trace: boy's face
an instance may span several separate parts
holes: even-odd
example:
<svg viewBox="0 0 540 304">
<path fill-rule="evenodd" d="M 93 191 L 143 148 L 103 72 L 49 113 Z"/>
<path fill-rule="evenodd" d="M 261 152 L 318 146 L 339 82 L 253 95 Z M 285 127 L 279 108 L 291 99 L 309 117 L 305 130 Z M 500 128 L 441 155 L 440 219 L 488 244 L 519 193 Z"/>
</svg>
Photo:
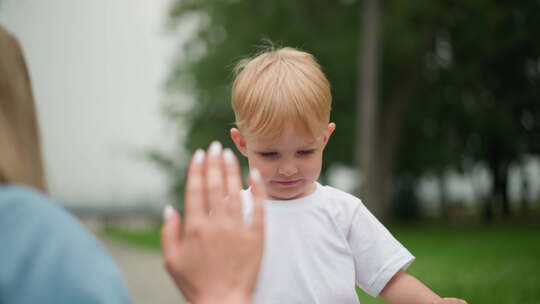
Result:
<svg viewBox="0 0 540 304">
<path fill-rule="evenodd" d="M 288 200 L 303 197 L 313 192 L 315 188 L 315 182 L 319 177 L 322 165 L 323 151 L 335 127 L 335 123 L 330 123 L 323 134 L 315 139 L 305 135 L 292 125 L 285 128 L 283 133 L 279 135 L 277 139 L 270 141 L 259 138 L 247 137 L 234 127 L 231 131 L 231 136 L 240 152 L 248 158 L 250 168 L 257 168 L 260 172 L 270 200 Z"/>
</svg>

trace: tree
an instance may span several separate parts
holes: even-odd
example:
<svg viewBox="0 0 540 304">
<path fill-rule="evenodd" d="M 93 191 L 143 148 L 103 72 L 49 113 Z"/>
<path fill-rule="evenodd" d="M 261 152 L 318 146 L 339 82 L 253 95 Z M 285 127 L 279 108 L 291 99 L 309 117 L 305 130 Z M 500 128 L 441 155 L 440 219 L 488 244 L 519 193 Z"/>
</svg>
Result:
<svg viewBox="0 0 540 304">
<path fill-rule="evenodd" d="M 524 153 L 537 153 L 532 146 L 539 138 L 533 134 L 533 127 L 522 124 L 524 115 L 539 117 L 540 113 L 537 105 L 540 98 L 538 84 L 538 74 L 527 70 L 527 63 L 540 59 L 540 42 L 533 38 L 535 30 L 540 24 L 536 15 L 540 8 L 538 2 L 530 1 L 493 3 L 484 1 L 457 4 L 452 8 L 453 22 L 446 24 L 446 30 L 452 50 L 453 62 L 442 74 L 435 86 L 446 91 L 447 97 L 454 100 L 462 118 L 462 130 L 457 132 L 463 137 L 462 152 L 465 160 L 484 163 L 492 175 L 492 194 L 485 200 L 484 215 L 489 221 L 493 216 L 494 203 L 500 205 L 503 216 L 509 217 L 511 213 L 507 190 L 509 170 L 511 164 L 520 162 Z"/>
</svg>

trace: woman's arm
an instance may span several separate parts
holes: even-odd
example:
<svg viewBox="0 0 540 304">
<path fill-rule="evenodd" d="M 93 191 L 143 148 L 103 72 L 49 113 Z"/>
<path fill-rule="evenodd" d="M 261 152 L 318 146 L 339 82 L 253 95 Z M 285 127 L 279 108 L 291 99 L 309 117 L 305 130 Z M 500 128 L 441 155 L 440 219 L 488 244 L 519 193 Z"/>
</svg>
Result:
<svg viewBox="0 0 540 304">
<path fill-rule="evenodd" d="M 441 298 L 421 282 L 411 275 L 403 271 L 399 271 L 383 289 L 380 295 L 390 304 L 467 304 L 463 300 L 451 298 Z"/>
</svg>

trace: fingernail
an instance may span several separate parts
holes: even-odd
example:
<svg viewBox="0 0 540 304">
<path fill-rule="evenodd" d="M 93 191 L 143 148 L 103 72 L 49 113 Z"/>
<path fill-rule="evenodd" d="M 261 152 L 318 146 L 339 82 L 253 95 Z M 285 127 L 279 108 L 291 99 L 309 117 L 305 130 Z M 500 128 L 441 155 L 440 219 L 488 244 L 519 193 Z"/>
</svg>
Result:
<svg viewBox="0 0 540 304">
<path fill-rule="evenodd" d="M 163 220 L 166 221 L 172 216 L 173 212 L 173 207 L 171 205 L 167 204 L 164 208 L 163 213 Z"/>
<path fill-rule="evenodd" d="M 205 155 L 204 151 L 202 149 L 198 149 L 195 153 L 193 157 L 193 162 L 198 163 L 202 163 L 204 161 Z"/>
<path fill-rule="evenodd" d="M 261 181 L 261 176 L 259 170 L 256 168 L 254 168 L 250 170 L 250 176 L 254 181 L 259 182 Z"/>
<path fill-rule="evenodd" d="M 210 146 L 209 148 L 209 152 L 210 156 L 217 156 L 221 153 L 222 149 L 221 143 L 218 141 L 213 141 Z"/>
<path fill-rule="evenodd" d="M 232 151 L 228 148 L 227 148 L 224 150 L 223 157 L 226 164 L 230 165 L 234 163 L 234 155 Z"/>
</svg>

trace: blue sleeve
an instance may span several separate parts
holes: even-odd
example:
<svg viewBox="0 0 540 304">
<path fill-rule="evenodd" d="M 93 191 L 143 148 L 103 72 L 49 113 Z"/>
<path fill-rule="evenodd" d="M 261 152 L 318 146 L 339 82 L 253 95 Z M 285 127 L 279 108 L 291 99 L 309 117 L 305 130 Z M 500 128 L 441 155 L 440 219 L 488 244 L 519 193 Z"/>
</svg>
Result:
<svg viewBox="0 0 540 304">
<path fill-rule="evenodd" d="M 69 213 L 43 195 L 27 188 L 16 186 L 0 186 L 0 304 L 39 303 L 71 304 L 102 303 L 130 303 L 126 288 L 117 266 L 97 240 Z"/>
</svg>

